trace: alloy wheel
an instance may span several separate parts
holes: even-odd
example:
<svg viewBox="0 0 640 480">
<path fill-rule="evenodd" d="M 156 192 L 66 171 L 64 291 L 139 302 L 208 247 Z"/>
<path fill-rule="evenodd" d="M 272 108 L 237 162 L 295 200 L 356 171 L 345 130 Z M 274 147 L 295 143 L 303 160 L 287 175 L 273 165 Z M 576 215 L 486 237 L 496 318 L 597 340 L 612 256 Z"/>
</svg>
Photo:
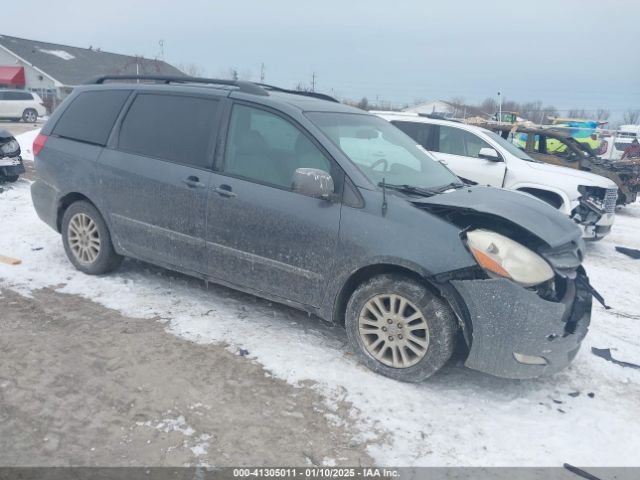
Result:
<svg viewBox="0 0 640 480">
<path fill-rule="evenodd" d="M 35 122 L 36 122 L 37 118 L 37 114 L 33 111 L 29 110 L 30 111 L 25 112 L 25 120 L 30 123 Z"/>
<path fill-rule="evenodd" d="M 100 253 L 101 242 L 97 225 L 94 220 L 84 213 L 78 213 L 71 218 L 68 227 L 68 241 L 70 249 L 78 261 L 85 264 L 90 264 L 94 262 Z"/>
<path fill-rule="evenodd" d="M 395 368 L 406 368 L 416 364 L 425 356 L 429 346 L 429 332 L 428 325 L 422 313 L 412 302 L 398 294 L 379 294 L 368 300 L 361 310 L 358 321 L 358 331 L 367 353 L 380 362 L 387 366 Z"/>
</svg>

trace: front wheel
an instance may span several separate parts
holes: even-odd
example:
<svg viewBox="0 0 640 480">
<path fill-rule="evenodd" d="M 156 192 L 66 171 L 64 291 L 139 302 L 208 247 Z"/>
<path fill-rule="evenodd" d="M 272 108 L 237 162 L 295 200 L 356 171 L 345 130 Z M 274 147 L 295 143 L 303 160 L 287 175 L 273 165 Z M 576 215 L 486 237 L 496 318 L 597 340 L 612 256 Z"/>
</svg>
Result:
<svg viewBox="0 0 640 480">
<path fill-rule="evenodd" d="M 348 339 L 356 354 L 367 367 L 376 372 L 397 380 L 408 382 L 419 382 L 431 376 L 447 362 L 453 353 L 457 328 L 454 314 L 448 304 L 421 284 L 400 275 L 390 274 L 374 277 L 358 287 L 353 294 L 347 305 L 345 321 Z"/>
<path fill-rule="evenodd" d="M 77 269 L 87 274 L 96 275 L 107 273 L 118 267 L 124 258 L 114 251 L 109 231 L 104 220 L 96 208 L 87 201 L 78 201 L 69 206 L 63 215 L 62 224 L 62 237 L 65 251 L 69 259 Z"/>
</svg>

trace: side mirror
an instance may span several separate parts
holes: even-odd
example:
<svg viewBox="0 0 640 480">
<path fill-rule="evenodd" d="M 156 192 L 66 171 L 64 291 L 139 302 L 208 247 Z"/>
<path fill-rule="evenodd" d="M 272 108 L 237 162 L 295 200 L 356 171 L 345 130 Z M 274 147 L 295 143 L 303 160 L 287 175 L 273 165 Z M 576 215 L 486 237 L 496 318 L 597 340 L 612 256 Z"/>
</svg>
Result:
<svg viewBox="0 0 640 480">
<path fill-rule="evenodd" d="M 299 168 L 295 170 L 292 179 L 292 191 L 309 196 L 328 200 L 334 192 L 334 183 L 330 174 L 321 169 L 309 168 Z"/>
<path fill-rule="evenodd" d="M 502 161 L 501 157 L 500 156 L 496 150 L 492 148 L 484 147 L 485 148 L 481 148 L 478 154 L 478 157 L 486 160 L 494 162 L 498 162 Z"/>
</svg>

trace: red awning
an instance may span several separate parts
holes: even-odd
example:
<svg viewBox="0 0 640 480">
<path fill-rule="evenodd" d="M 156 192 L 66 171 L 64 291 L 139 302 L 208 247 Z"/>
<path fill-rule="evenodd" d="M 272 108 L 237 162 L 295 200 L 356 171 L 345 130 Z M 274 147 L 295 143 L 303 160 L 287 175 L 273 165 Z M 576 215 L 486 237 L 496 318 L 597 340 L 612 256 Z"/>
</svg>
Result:
<svg viewBox="0 0 640 480">
<path fill-rule="evenodd" d="M 25 80 L 24 67 L 0 66 L 0 84 L 18 86 L 25 86 Z"/>
</svg>

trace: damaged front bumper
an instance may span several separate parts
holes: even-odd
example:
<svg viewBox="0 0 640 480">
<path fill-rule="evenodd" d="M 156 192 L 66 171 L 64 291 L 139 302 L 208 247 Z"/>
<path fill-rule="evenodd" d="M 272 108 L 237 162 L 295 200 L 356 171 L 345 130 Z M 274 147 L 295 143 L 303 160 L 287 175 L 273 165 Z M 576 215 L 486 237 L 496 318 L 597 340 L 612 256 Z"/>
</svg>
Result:
<svg viewBox="0 0 640 480">
<path fill-rule="evenodd" d="M 21 157 L 17 156 L 18 157 L 6 157 L 0 158 L 0 176 L 8 177 L 17 176 L 25 173 L 25 169 Z"/>
<path fill-rule="evenodd" d="M 451 283 L 465 302 L 471 323 L 471 342 L 470 351 L 465 363 L 467 367 L 500 377 L 519 379 L 525 379 L 552 374 L 566 367 L 576 355 L 587 332 L 590 320 L 592 297 L 588 290 L 576 280 L 564 280 L 564 293 L 559 301 L 550 301 L 543 298 L 534 290 L 524 288 L 507 279 L 475 279 L 471 280 L 452 280 Z M 584 281 L 588 282 L 585 273 L 579 271 Z"/>
</svg>

